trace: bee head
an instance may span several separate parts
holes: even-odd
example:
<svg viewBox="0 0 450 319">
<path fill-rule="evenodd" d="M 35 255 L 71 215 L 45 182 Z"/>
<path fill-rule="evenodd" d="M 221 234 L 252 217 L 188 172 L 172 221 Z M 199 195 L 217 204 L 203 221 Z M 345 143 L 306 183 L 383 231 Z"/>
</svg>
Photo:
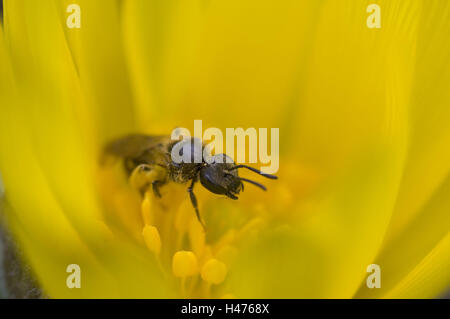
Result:
<svg viewBox="0 0 450 319">
<path fill-rule="evenodd" d="M 224 154 L 218 154 L 212 157 L 211 161 L 200 169 L 199 175 L 201 184 L 207 189 L 213 193 L 218 194 L 225 195 L 233 199 L 237 199 L 237 196 L 244 188 L 243 182 L 248 182 L 264 190 L 267 190 L 264 186 L 254 181 L 240 177 L 239 178 L 238 171 L 239 168 L 246 168 L 265 177 L 272 179 L 277 179 L 277 177 L 273 175 L 265 174 L 258 170 L 245 165 L 236 165 L 231 158 Z"/>
</svg>

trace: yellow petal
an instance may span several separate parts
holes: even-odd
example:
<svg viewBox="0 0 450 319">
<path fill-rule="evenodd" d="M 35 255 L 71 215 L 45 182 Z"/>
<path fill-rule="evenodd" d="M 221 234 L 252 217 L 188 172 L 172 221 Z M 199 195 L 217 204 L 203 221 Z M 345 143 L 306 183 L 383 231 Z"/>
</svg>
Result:
<svg viewBox="0 0 450 319">
<path fill-rule="evenodd" d="M 362 284 L 358 292 L 357 297 L 379 297 L 388 295 L 392 289 L 406 278 L 422 260 L 426 259 L 428 254 L 439 245 L 447 235 L 450 228 L 450 193 L 450 177 L 445 182 L 433 196 L 427 204 L 411 222 L 403 232 L 397 233 L 393 240 L 381 250 L 374 263 L 380 265 L 382 273 L 382 285 L 381 289 L 369 289 Z M 436 263 L 446 263 L 445 258 L 449 258 L 449 251 L 440 253 L 442 260 L 438 261 L 437 257 L 433 257 Z M 430 286 L 427 291 L 432 291 Z M 445 278 L 444 273 L 441 279 Z M 419 294 L 419 289 L 415 292 Z M 437 290 L 439 286 L 435 288 Z"/>
<path fill-rule="evenodd" d="M 140 113 L 144 123 L 161 126 L 160 121 L 170 121 L 169 127 L 179 125 L 191 126 L 193 118 L 202 118 L 215 125 L 226 127 L 246 126 L 259 127 L 279 127 L 291 114 L 279 111 L 291 107 L 293 94 L 300 87 L 305 66 L 304 53 L 312 41 L 311 29 L 320 5 L 314 1 L 275 2 L 269 1 L 227 1 L 223 2 L 183 1 L 165 1 L 161 3 L 138 0 L 124 2 L 125 37 Z M 235 114 L 239 114 L 239 122 L 235 122 Z M 158 123 L 152 119 L 158 114 Z"/>
<path fill-rule="evenodd" d="M 387 294 L 384 298 L 435 298 L 440 296 L 440 294 L 445 293 L 450 285 L 450 276 L 449 272 L 450 266 L 450 233 L 448 233 L 430 253 L 401 281 L 397 285 L 394 289 Z"/>
<path fill-rule="evenodd" d="M 85 110 L 93 124 L 93 135 L 101 146 L 106 142 L 123 134 L 136 130 L 134 120 L 133 101 L 120 33 L 120 2 L 104 0 L 93 1 L 85 0 L 64 0 L 57 3 L 56 8 L 59 16 L 56 22 L 63 26 L 64 34 L 80 80 L 80 84 L 85 96 L 85 101 L 88 106 Z M 66 27 L 66 21 L 69 15 L 66 11 L 67 6 L 74 3 L 79 5 L 81 10 L 81 29 L 70 29 Z"/>
<path fill-rule="evenodd" d="M 450 62 L 448 58 L 448 52 L 450 52 L 450 44 L 447 36 L 450 32 L 450 22 L 448 18 L 450 11 L 450 7 L 448 1 L 438 1 L 430 6 L 428 2 L 423 1 L 421 6 L 420 25 L 417 30 L 416 49 L 416 62 L 413 76 L 414 88 L 410 100 L 411 107 L 409 115 L 411 120 L 411 129 L 408 156 L 403 175 L 404 175 L 390 229 L 389 240 L 406 227 L 419 213 L 426 203 L 447 177 L 450 171 L 450 119 L 450 93 L 447 86 L 450 81 Z"/>
</svg>

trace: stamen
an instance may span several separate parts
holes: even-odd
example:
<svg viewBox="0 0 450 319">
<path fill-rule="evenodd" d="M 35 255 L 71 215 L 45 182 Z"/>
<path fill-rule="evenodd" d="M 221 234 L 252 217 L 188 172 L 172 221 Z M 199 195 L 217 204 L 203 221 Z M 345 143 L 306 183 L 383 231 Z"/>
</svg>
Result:
<svg viewBox="0 0 450 319">
<path fill-rule="evenodd" d="M 201 272 L 201 276 L 203 280 L 211 284 L 217 284 L 215 285 L 222 283 L 225 279 L 227 273 L 227 269 L 226 265 L 222 262 L 221 262 L 216 259 L 212 258 L 207 261 L 204 265 Z"/>
<path fill-rule="evenodd" d="M 196 255 L 190 251 L 179 251 L 174 254 L 172 262 L 172 270 L 175 277 L 184 278 L 195 275 L 198 271 L 198 263 Z"/>
<path fill-rule="evenodd" d="M 161 240 L 159 232 L 157 228 L 153 226 L 147 225 L 146 225 L 143 230 L 142 234 L 146 245 L 149 250 L 157 255 L 160 253 L 161 247 Z"/>
<path fill-rule="evenodd" d="M 225 246 L 219 249 L 215 255 L 217 259 L 223 262 L 227 265 L 229 266 L 233 261 L 237 255 L 237 249 L 234 247 L 229 245 L 225 245 Z"/>
<path fill-rule="evenodd" d="M 264 219 L 257 217 L 252 219 L 240 229 L 236 237 L 237 242 L 238 241 L 248 236 L 251 236 L 252 233 L 256 235 L 257 230 L 261 228 L 264 224 Z"/>
<path fill-rule="evenodd" d="M 152 224 L 153 220 L 152 215 L 153 206 L 152 203 L 153 203 L 151 199 L 150 200 L 151 193 L 150 195 L 147 191 L 141 205 L 141 211 L 144 223 L 147 225 Z"/>
<path fill-rule="evenodd" d="M 189 238 L 192 250 L 199 256 L 203 253 L 205 246 L 206 240 L 206 236 L 202 226 L 198 221 L 197 219 L 191 219 L 191 221 L 189 227 Z"/>
</svg>

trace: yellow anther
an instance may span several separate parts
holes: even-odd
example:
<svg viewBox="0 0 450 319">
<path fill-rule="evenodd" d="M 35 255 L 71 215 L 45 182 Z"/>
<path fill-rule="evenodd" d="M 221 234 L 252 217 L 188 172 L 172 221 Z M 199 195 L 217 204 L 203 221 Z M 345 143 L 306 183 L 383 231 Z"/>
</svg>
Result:
<svg viewBox="0 0 450 319">
<path fill-rule="evenodd" d="M 216 259 L 212 258 L 205 263 L 202 269 L 201 274 L 202 279 L 207 282 L 213 284 L 218 284 L 222 283 L 225 279 L 227 273 L 227 269 L 226 265 L 222 262 Z"/>
<path fill-rule="evenodd" d="M 157 255 L 159 254 L 161 247 L 161 241 L 159 233 L 157 228 L 153 226 L 146 225 L 143 230 L 142 234 L 144 238 L 145 243 L 148 249 Z"/>
<path fill-rule="evenodd" d="M 172 269 L 174 276 L 178 277 L 183 278 L 196 274 L 198 270 L 198 264 L 196 255 L 190 251 L 179 251 L 174 254 L 172 262 Z"/>
<path fill-rule="evenodd" d="M 141 207 L 142 215 L 145 225 L 152 224 L 152 212 L 153 204 L 150 197 L 151 194 L 149 194 L 148 191 L 145 195 L 144 199 L 142 202 Z"/>
</svg>

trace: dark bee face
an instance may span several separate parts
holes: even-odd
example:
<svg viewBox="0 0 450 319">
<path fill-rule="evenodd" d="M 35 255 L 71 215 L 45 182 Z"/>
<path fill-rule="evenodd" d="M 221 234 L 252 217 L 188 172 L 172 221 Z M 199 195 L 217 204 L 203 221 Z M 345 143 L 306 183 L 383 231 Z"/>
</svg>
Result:
<svg viewBox="0 0 450 319">
<path fill-rule="evenodd" d="M 226 155 L 220 154 L 221 155 L 216 155 L 216 159 L 219 156 L 223 156 L 223 163 L 214 162 L 203 167 L 200 171 L 200 181 L 203 186 L 207 189 L 213 193 L 218 194 L 225 195 L 233 199 L 237 199 L 237 194 L 239 194 L 242 188 L 242 182 L 239 177 L 237 170 L 229 170 L 236 165 L 233 163 L 226 163 L 225 161 Z"/>
</svg>

